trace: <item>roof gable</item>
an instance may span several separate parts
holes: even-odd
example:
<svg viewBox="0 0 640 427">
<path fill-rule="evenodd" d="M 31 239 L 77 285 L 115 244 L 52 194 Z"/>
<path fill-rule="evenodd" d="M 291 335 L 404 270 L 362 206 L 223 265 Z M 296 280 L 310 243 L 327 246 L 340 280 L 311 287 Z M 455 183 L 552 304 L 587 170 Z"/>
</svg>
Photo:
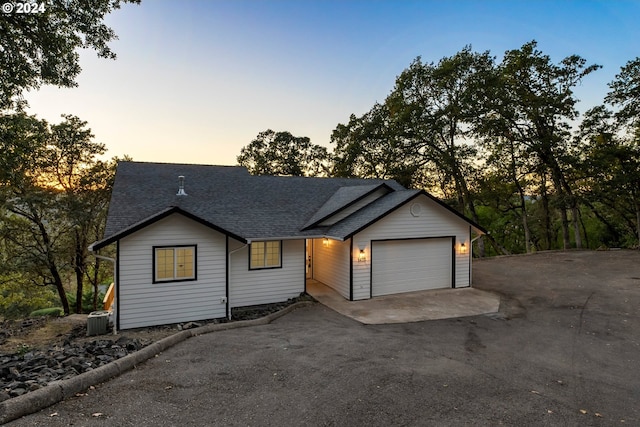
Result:
<svg viewBox="0 0 640 427">
<path fill-rule="evenodd" d="M 199 223 L 222 233 L 242 242 L 246 241 L 243 238 L 206 221 L 201 218 L 181 209 L 178 207 L 169 207 L 122 230 L 118 233 L 94 243 L 90 246 L 90 250 L 98 250 L 116 241 L 136 232 L 169 216 L 175 214 L 179 214 Z"/>
<path fill-rule="evenodd" d="M 387 193 L 393 191 L 387 184 L 379 184 L 375 185 L 369 185 L 341 187 L 322 205 L 303 227 L 303 229 L 308 229 L 318 225 L 328 220 L 339 212 L 361 201 L 379 190 L 386 190 Z"/>
<path fill-rule="evenodd" d="M 362 231 L 383 218 L 420 196 L 424 196 L 433 201 L 448 213 L 453 215 L 456 220 L 461 220 L 469 224 L 478 232 L 482 234 L 486 234 L 486 230 L 430 194 L 423 190 L 406 190 L 391 193 L 383 198 L 377 200 L 351 216 L 329 228 L 324 232 L 329 236 L 342 240 L 345 240 Z"/>
</svg>

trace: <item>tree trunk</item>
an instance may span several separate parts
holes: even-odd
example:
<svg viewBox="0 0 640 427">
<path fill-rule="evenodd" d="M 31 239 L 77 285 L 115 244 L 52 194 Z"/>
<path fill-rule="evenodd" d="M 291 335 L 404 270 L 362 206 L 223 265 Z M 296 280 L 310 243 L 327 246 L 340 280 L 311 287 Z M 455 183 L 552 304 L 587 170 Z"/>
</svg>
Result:
<svg viewBox="0 0 640 427">
<path fill-rule="evenodd" d="M 508 139 L 510 154 L 510 171 L 511 178 L 517 189 L 519 196 L 522 223 L 525 236 L 525 249 L 526 253 L 531 253 L 530 236 L 530 231 L 528 225 L 527 211 L 524 191 L 518 179 L 517 172 L 514 144 L 514 140 Z"/>
<path fill-rule="evenodd" d="M 457 197 L 463 201 L 463 211 L 460 213 L 464 214 L 464 207 L 468 208 L 474 222 L 479 223 L 479 219 L 475 207 L 472 195 L 468 188 L 466 181 L 457 161 L 455 159 L 451 159 L 452 163 L 452 167 L 454 174 L 454 178 L 456 182 L 456 188 L 459 193 Z M 478 246 L 478 257 L 485 257 L 486 252 L 483 237 L 480 237 L 477 242 Z"/>
<path fill-rule="evenodd" d="M 573 223 L 576 247 L 578 249 L 582 249 L 582 241 L 579 223 L 579 210 L 577 206 L 575 201 L 572 208 L 572 221 Z"/>
<path fill-rule="evenodd" d="M 551 176 L 556 194 L 560 202 L 561 223 L 563 242 L 563 250 L 567 250 L 571 248 L 571 244 L 569 228 L 569 222 L 567 210 L 567 198 L 570 196 L 569 193 L 565 193 L 565 188 L 563 176 L 559 166 L 554 162 L 549 165 L 551 169 Z"/>
<path fill-rule="evenodd" d="M 98 310 L 98 290 L 99 282 L 98 284 L 99 276 L 100 262 L 100 258 L 96 258 L 96 260 L 94 266 L 93 278 L 91 280 L 93 288 L 93 309 L 94 311 Z"/>
<path fill-rule="evenodd" d="M 592 203 L 585 199 L 583 202 L 594 214 L 607 228 L 608 232 L 617 240 L 620 240 L 620 236 L 618 232 L 614 226 L 600 213 Z M 640 233 L 639 238 L 640 240 Z"/>
<path fill-rule="evenodd" d="M 636 225 L 637 229 L 638 245 L 640 249 L 640 205 L 636 204 Z"/>
<path fill-rule="evenodd" d="M 640 249 L 640 205 L 636 204 L 636 225 L 637 229 L 638 245 Z"/>
<path fill-rule="evenodd" d="M 62 280 L 56 265 L 52 258 L 48 256 L 48 264 L 49 270 L 51 274 L 62 305 L 63 310 L 66 316 L 70 314 L 70 308 L 67 297 Z"/>
<path fill-rule="evenodd" d="M 76 267 L 75 269 L 76 283 L 77 286 L 76 291 L 76 303 L 74 308 L 75 312 L 79 314 L 83 312 L 83 274 L 81 270 Z"/>
<path fill-rule="evenodd" d="M 530 253 L 531 251 L 531 247 L 530 240 L 531 240 L 529 227 L 528 226 L 527 213 L 525 209 L 523 207 L 522 214 L 522 220 L 525 237 L 525 247 L 526 253 Z"/>
<path fill-rule="evenodd" d="M 582 231 L 584 235 L 584 243 L 586 248 L 589 249 L 590 247 L 588 235 L 587 230 L 586 228 L 581 214 L 579 216 L 579 220 Z"/>
<path fill-rule="evenodd" d="M 636 217 L 636 221 L 635 225 L 636 229 L 636 233 L 638 240 L 638 249 L 640 249 L 640 203 L 638 200 L 636 191 L 632 190 L 630 196 L 633 208 L 634 208 Z"/>
<path fill-rule="evenodd" d="M 76 301 L 75 312 L 79 314 L 83 312 L 83 290 L 85 263 L 85 246 L 77 229 L 75 231 L 75 242 L 74 269 L 76 280 Z"/>
<path fill-rule="evenodd" d="M 552 239 L 551 226 L 549 206 L 549 201 L 546 186 L 546 179 L 543 172 L 541 179 L 542 179 L 541 186 L 541 192 L 542 202 L 544 214 L 544 224 L 546 245 L 546 249 L 549 250 L 552 248 Z"/>
<path fill-rule="evenodd" d="M 65 316 L 70 314 L 70 309 L 65 289 L 52 252 L 50 237 L 43 222 L 39 220 L 35 220 L 43 240 L 43 244 L 47 261 L 47 265 L 53 279 L 54 284 L 58 293 Z"/>
<path fill-rule="evenodd" d="M 482 237 L 486 237 L 489 241 L 496 251 L 496 253 L 506 255 L 511 255 L 511 252 L 501 245 L 490 235 L 486 235 Z"/>
<path fill-rule="evenodd" d="M 54 280 L 54 283 L 60 299 L 65 316 L 70 314 L 70 309 L 68 301 L 64 287 L 60 276 L 55 265 L 49 267 L 50 271 Z"/>
<path fill-rule="evenodd" d="M 514 174 L 512 177 L 517 188 L 519 195 L 521 212 L 521 216 L 525 238 L 525 247 L 526 253 L 531 253 L 530 240 L 530 231 L 528 225 L 527 211 L 526 206 L 526 202 L 523 189 Z"/>
<path fill-rule="evenodd" d="M 563 241 L 563 250 L 568 250 L 571 246 L 569 230 L 569 221 L 566 207 L 562 206 L 560 209 L 561 217 L 561 221 Z"/>
</svg>

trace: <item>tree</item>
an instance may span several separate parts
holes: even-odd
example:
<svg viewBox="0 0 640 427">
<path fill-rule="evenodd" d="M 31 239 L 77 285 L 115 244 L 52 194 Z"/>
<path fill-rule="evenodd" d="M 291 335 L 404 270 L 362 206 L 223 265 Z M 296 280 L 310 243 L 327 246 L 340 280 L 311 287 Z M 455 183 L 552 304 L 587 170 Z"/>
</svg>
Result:
<svg viewBox="0 0 640 427">
<path fill-rule="evenodd" d="M 95 160 L 95 156 L 104 153 L 104 146 L 92 141 L 93 136 L 86 123 L 73 116 L 64 116 L 64 121 L 51 127 L 46 121 L 21 113 L 0 116 L 0 221 L 0 233 L 9 262 L 4 267 L 4 273 L 20 273 L 29 278 L 30 282 L 39 285 L 54 285 L 66 315 L 70 312 L 64 284 L 69 271 L 75 275 L 80 304 L 84 277 L 88 271 L 88 244 L 103 227 L 113 165 Z M 76 306 L 77 312 L 81 312 L 81 306 Z"/>
<path fill-rule="evenodd" d="M 78 48 L 87 48 L 95 50 L 99 57 L 114 59 L 117 55 L 109 48 L 108 43 L 118 38 L 113 30 L 103 23 L 104 17 L 124 3 L 139 3 L 141 0 L 93 0 L 89 2 L 81 0 L 57 0 L 50 2 L 41 2 L 43 9 L 36 13 L 21 14 L 13 13 L 3 13 L 0 22 L 0 110 L 12 109 L 25 104 L 22 95 L 25 90 L 38 89 L 43 83 L 65 87 L 72 87 L 77 85 L 75 80 L 80 70 Z"/>
<path fill-rule="evenodd" d="M 575 107 L 577 100 L 573 94 L 573 89 L 585 76 L 598 69 L 598 65 L 586 65 L 586 60 L 576 55 L 569 56 L 556 65 L 552 63 L 550 58 L 537 49 L 537 42 L 531 41 L 519 49 L 508 51 L 499 67 L 500 79 L 495 85 L 488 85 L 484 97 L 484 106 L 479 115 L 484 132 L 494 137 L 503 138 L 520 147 L 521 151 L 527 154 L 537 166 L 536 174 L 539 178 L 541 195 L 547 193 L 547 173 L 553 185 L 554 200 L 560 212 L 564 249 L 571 247 L 568 214 L 569 209 L 572 213 L 576 246 L 581 248 L 581 234 L 579 228 L 579 207 L 567 172 L 573 162 L 568 149 L 570 138 L 570 121 L 579 117 Z"/>
<path fill-rule="evenodd" d="M 611 90 L 606 96 L 605 101 L 611 105 L 621 107 L 616 116 L 621 123 L 629 123 L 631 128 L 640 129 L 640 56 L 628 62 L 621 68 L 621 72 L 616 76 L 614 81 L 608 84 Z"/>
<path fill-rule="evenodd" d="M 45 167 L 48 124 L 24 113 L 0 117 L 0 187 L 0 202 L 3 211 L 1 235 L 7 251 L 7 259 L 11 261 L 3 267 L 12 270 L 4 273 L 21 272 L 28 277 L 32 283 L 40 285 L 53 285 L 58 293 L 64 311 L 68 314 L 69 309 L 60 268 L 61 260 L 59 254 L 61 234 L 59 228 L 48 221 L 57 217 L 50 214 L 57 211 L 57 191 L 48 185 L 40 173 Z"/>
<path fill-rule="evenodd" d="M 447 177 L 455 192 L 458 210 L 462 213 L 466 212 L 477 221 L 473 199 L 468 182 L 468 176 L 473 173 L 473 161 L 477 153 L 476 147 L 469 138 L 471 136 L 469 126 L 476 112 L 476 94 L 480 85 L 486 84 L 494 65 L 489 53 L 476 53 L 468 46 L 453 56 L 443 58 L 437 63 L 423 63 L 419 57 L 397 78 L 395 86 L 386 101 L 394 122 L 393 126 L 400 135 L 409 151 L 424 164 L 430 163 L 440 170 L 443 177 Z"/>
<path fill-rule="evenodd" d="M 27 317 L 34 311 L 55 304 L 56 297 L 51 288 L 32 286 L 23 274 L 16 273 L 5 275 L 0 275 L 0 313 L 3 319 L 12 318 L 22 318 Z M 5 258 L 0 261 L 6 262 Z"/>
<path fill-rule="evenodd" d="M 338 172 L 362 176 L 393 177 L 405 185 L 415 185 L 422 181 L 439 181 L 441 193 L 452 195 L 460 212 L 470 215 L 473 220 L 478 221 L 474 198 L 468 179 L 476 173 L 477 147 L 473 144 L 471 125 L 477 112 L 477 92 L 493 78 L 494 60 L 488 53 L 474 53 L 469 45 L 455 55 L 443 58 L 437 63 L 424 63 L 419 56 L 396 79 L 395 87 L 382 105 L 377 104 L 366 114 L 358 119 L 353 115 L 348 125 L 338 125 L 331 140 L 336 146 Z M 481 255 L 484 249 L 480 238 L 479 245 Z"/>
<path fill-rule="evenodd" d="M 480 179 L 478 198 L 486 204 L 491 205 L 505 215 L 509 212 L 517 212 L 522 226 L 524 246 L 517 251 L 523 249 L 527 253 L 531 252 L 533 239 L 529 223 L 528 202 L 528 192 L 531 183 L 529 177 L 532 172 L 533 166 L 525 152 L 510 139 L 504 138 L 487 138 L 482 145 L 487 149 L 486 168 Z"/>
<path fill-rule="evenodd" d="M 109 162 L 96 161 L 95 157 L 104 153 L 105 149 L 104 145 L 93 142 L 93 135 L 85 122 L 74 116 L 65 115 L 62 123 L 51 126 L 51 138 L 48 151 L 49 159 L 47 175 L 49 180 L 62 190 L 60 201 L 66 213 L 66 219 L 71 229 L 69 237 L 69 251 L 76 282 L 76 313 L 82 313 L 83 282 L 89 273 L 89 263 L 88 244 L 100 238 L 105 224 L 111 186 L 115 171 L 115 161 Z M 97 283 L 94 283 L 94 299 L 97 295 Z"/>
<path fill-rule="evenodd" d="M 417 172 L 421 166 L 418 159 L 412 156 L 391 128 L 391 119 L 389 111 L 386 105 L 376 103 L 372 109 L 361 117 L 351 116 L 349 121 L 346 125 L 338 124 L 331 137 L 331 143 L 336 145 L 333 152 L 333 168 L 332 175 L 339 177 L 353 177 L 383 179 L 393 179 L 406 187 L 414 187 L 417 183 Z"/>
<path fill-rule="evenodd" d="M 586 112 L 577 136 L 584 148 L 582 158 L 579 167 L 582 177 L 583 200 L 600 221 L 606 226 L 608 233 L 608 244 L 618 245 L 627 243 L 640 245 L 640 135 L 628 135 L 620 132 L 621 121 L 614 121 L 614 114 L 604 106 L 598 106 Z M 635 242 L 624 242 L 625 236 L 635 236 Z"/>
<path fill-rule="evenodd" d="M 327 149 L 323 146 L 312 144 L 308 137 L 297 137 L 286 131 L 275 132 L 270 129 L 260 133 L 250 144 L 242 148 L 237 160 L 238 164 L 247 168 L 251 174 L 260 175 L 320 176 L 327 174 L 329 157 Z"/>
</svg>

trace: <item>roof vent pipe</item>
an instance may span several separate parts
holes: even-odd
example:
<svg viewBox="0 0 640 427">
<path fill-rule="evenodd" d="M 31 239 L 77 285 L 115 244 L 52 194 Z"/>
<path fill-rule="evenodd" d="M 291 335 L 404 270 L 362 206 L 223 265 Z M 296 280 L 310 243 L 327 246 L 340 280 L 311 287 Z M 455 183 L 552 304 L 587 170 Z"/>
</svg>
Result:
<svg viewBox="0 0 640 427">
<path fill-rule="evenodd" d="M 179 196 L 186 196 L 187 194 L 184 190 L 184 181 L 185 177 L 181 175 L 181 176 L 177 177 L 179 178 L 179 189 L 176 195 Z"/>
</svg>

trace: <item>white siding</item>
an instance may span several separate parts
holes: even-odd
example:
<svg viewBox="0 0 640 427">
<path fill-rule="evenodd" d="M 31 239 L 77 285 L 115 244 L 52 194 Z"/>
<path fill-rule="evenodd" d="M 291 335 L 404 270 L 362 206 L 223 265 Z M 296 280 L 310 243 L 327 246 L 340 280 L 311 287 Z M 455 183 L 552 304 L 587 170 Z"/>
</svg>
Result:
<svg viewBox="0 0 640 427">
<path fill-rule="evenodd" d="M 370 298 L 371 270 L 371 240 L 385 240 L 434 237 L 444 237 L 455 236 L 456 240 L 455 273 L 455 288 L 469 287 L 469 269 L 470 251 L 464 254 L 459 253 L 458 248 L 460 243 L 465 243 L 466 248 L 470 248 L 470 233 L 469 224 L 424 195 L 421 195 L 370 226 L 353 237 L 353 249 L 352 258 L 354 267 L 353 272 L 354 300 Z M 367 258 L 366 262 L 358 262 L 357 258 L 360 247 L 364 248 Z M 420 216 L 412 216 L 410 209 L 415 202 L 420 206 Z"/>
<path fill-rule="evenodd" d="M 371 203 L 389 192 L 389 190 L 385 188 L 380 188 L 352 205 L 338 212 L 318 225 L 323 226 L 328 225 L 332 225 L 338 222 Z"/>
<path fill-rule="evenodd" d="M 120 328 L 124 329 L 224 317 L 226 313 L 226 304 L 221 301 L 226 295 L 226 237 L 222 234 L 178 214 L 174 214 L 120 240 L 119 247 L 119 291 L 118 295 Z M 153 283 L 153 246 L 197 245 L 197 257 L 196 262 L 197 280 L 165 283 Z"/>
<path fill-rule="evenodd" d="M 337 291 L 341 295 L 347 299 L 350 299 L 349 280 L 349 253 L 350 241 L 343 242 L 335 240 L 329 240 L 329 244 L 325 247 L 322 239 L 315 239 L 313 242 L 313 278 L 323 283 Z"/>
<path fill-rule="evenodd" d="M 238 242 L 233 241 L 229 251 L 243 247 L 241 249 L 231 255 L 230 287 L 230 304 L 231 308 L 286 301 L 290 298 L 299 296 L 305 290 L 305 240 L 283 240 L 282 245 L 282 268 L 277 268 L 249 270 L 248 246 L 243 246 Z"/>
</svg>

